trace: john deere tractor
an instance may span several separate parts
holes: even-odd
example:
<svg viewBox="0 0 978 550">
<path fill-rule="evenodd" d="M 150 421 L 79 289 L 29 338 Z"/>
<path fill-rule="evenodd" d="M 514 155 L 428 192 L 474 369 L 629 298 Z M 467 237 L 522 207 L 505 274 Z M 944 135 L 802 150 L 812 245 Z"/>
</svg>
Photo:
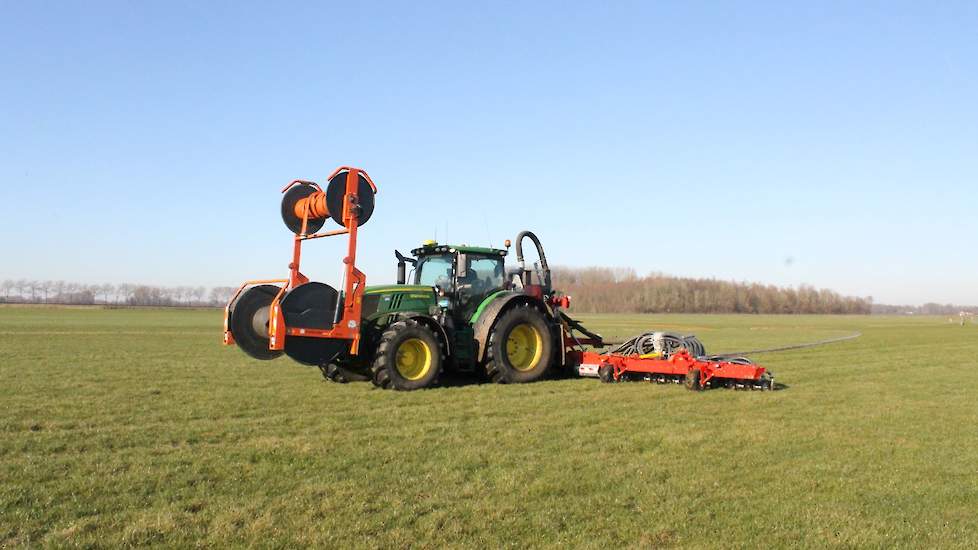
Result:
<svg viewBox="0 0 978 550">
<path fill-rule="evenodd" d="M 414 389 L 434 385 L 443 369 L 483 374 L 493 382 L 530 382 L 543 377 L 554 360 L 559 328 L 544 298 L 549 292 L 549 276 L 544 276 L 545 283 L 526 285 L 524 280 L 532 272 L 524 270 L 506 275 L 505 264 L 506 250 L 479 247 L 443 245 L 430 241 L 412 251 L 413 259 L 398 253 L 398 285 L 366 288 L 364 299 L 362 329 L 367 349 L 376 350 L 369 359 L 371 380 L 378 386 L 402 389 Z M 406 263 L 413 265 L 411 284 L 405 284 Z M 523 232 L 517 240 L 518 251 L 523 237 L 528 236 L 537 242 L 533 233 Z M 546 263 L 541 254 L 541 271 L 546 274 Z"/>
<path fill-rule="evenodd" d="M 334 172 L 325 191 L 312 182 L 296 181 L 286 188 L 282 206 L 283 219 L 295 236 L 289 279 L 245 282 L 227 306 L 225 318 L 225 343 L 234 344 L 256 359 L 274 359 L 283 353 L 302 363 L 319 367 L 329 380 L 370 379 L 377 387 L 411 390 L 437 385 L 441 373 L 449 370 L 483 377 L 497 383 L 533 382 L 545 376 L 551 367 L 563 363 L 564 335 L 562 323 L 573 322 L 559 310 L 568 303 L 552 290 L 549 268 L 538 237 L 525 230 L 516 239 L 517 267 L 507 272 L 505 262 L 510 243 L 503 249 L 441 244 L 429 240 L 406 256 L 397 251 L 397 285 L 365 287 L 366 276 L 355 267 L 357 229 L 372 213 L 376 187 L 363 170 L 345 167 Z M 298 270 L 303 241 L 334 235 L 348 235 L 349 241 L 343 289 L 337 290 L 320 282 L 311 282 Z M 522 244 L 527 237 L 534 243 L 539 261 L 529 268 L 525 265 Z M 328 217 L 334 219 L 343 229 L 318 233 Z"/>
</svg>

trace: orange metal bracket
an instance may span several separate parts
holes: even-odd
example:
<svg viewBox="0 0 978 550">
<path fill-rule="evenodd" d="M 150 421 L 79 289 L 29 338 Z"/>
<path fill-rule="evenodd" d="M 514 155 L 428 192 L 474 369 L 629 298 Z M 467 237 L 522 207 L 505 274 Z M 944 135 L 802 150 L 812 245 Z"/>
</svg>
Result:
<svg viewBox="0 0 978 550">
<path fill-rule="evenodd" d="M 363 292 L 366 284 L 366 275 L 356 268 L 356 251 L 359 213 L 356 207 L 359 202 L 359 175 L 362 175 L 376 194 L 376 185 L 364 170 L 343 165 L 329 176 L 328 181 L 346 170 L 346 185 L 342 217 L 344 229 L 312 234 L 306 234 L 309 219 L 316 219 L 328 215 L 324 205 L 315 204 L 318 199 L 300 201 L 296 206 L 296 215 L 301 214 L 303 220 L 300 234 L 294 235 L 292 261 L 289 265 L 290 272 L 287 284 L 272 301 L 270 312 L 269 334 L 270 338 L 269 348 L 273 350 L 283 350 L 288 336 L 346 339 L 351 341 L 350 353 L 358 354 L 360 339 L 360 322 Z M 347 254 L 343 261 L 345 266 L 344 277 L 342 314 L 338 323 L 328 330 L 290 328 L 286 326 L 279 302 L 285 292 L 309 281 L 300 271 L 302 241 L 348 234 Z M 316 183 L 303 180 L 295 180 L 283 189 L 283 193 L 296 184 L 314 185 L 318 191 L 310 199 L 323 191 Z"/>
</svg>

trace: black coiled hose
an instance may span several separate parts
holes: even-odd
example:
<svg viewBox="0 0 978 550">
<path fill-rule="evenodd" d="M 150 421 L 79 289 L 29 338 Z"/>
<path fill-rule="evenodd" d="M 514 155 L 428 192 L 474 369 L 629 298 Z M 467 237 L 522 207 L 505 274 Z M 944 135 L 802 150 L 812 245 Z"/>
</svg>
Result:
<svg viewBox="0 0 978 550">
<path fill-rule="evenodd" d="M 658 331 L 649 331 L 628 340 L 608 353 L 620 355 L 643 355 L 658 353 L 661 357 L 666 358 L 681 349 L 688 351 L 693 357 L 702 357 L 706 355 L 705 346 L 695 335 L 681 335 Z"/>
</svg>

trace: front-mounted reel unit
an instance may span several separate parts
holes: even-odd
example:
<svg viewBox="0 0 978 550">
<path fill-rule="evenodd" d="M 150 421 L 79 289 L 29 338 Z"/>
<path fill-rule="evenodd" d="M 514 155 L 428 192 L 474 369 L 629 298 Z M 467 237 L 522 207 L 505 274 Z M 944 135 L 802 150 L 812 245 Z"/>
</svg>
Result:
<svg viewBox="0 0 978 550">
<path fill-rule="evenodd" d="M 325 192 L 316 183 L 300 180 L 296 180 L 285 189 L 281 204 L 282 219 L 288 229 L 298 235 L 315 233 L 322 229 L 328 217 L 332 218 L 338 225 L 346 227 L 343 217 L 347 194 L 347 172 L 331 176 Z M 361 226 L 369 220 L 374 210 L 374 196 L 377 191 L 364 172 L 357 172 L 356 195 L 357 223 Z M 304 232 L 303 227 L 304 220 L 307 224 Z"/>
<path fill-rule="evenodd" d="M 315 181 L 295 180 L 284 188 L 281 204 L 282 220 L 293 235 L 293 255 L 288 278 L 247 281 L 241 285 L 225 309 L 224 344 L 236 344 L 252 358 L 267 360 L 279 357 L 283 352 L 300 363 L 324 367 L 344 353 L 356 354 L 359 346 L 361 304 L 366 278 L 355 266 L 357 229 L 368 221 L 374 211 L 376 186 L 364 170 L 342 166 L 329 176 L 325 192 Z M 311 282 L 300 270 L 302 244 L 307 240 L 347 234 L 348 240 L 347 256 L 343 259 L 344 271 L 343 288 L 338 290 L 325 283 Z M 318 233 L 330 218 L 339 225 L 340 229 Z"/>
</svg>

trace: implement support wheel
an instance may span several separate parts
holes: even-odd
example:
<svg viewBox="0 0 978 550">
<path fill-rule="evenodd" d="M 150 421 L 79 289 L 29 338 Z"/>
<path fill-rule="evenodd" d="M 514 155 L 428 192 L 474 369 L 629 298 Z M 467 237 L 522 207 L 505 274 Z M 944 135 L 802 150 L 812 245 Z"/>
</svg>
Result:
<svg viewBox="0 0 978 550">
<path fill-rule="evenodd" d="M 700 391 L 702 388 L 700 382 L 701 373 L 699 369 L 692 369 L 687 372 L 685 379 L 685 385 L 688 390 L 695 391 Z"/>
</svg>

